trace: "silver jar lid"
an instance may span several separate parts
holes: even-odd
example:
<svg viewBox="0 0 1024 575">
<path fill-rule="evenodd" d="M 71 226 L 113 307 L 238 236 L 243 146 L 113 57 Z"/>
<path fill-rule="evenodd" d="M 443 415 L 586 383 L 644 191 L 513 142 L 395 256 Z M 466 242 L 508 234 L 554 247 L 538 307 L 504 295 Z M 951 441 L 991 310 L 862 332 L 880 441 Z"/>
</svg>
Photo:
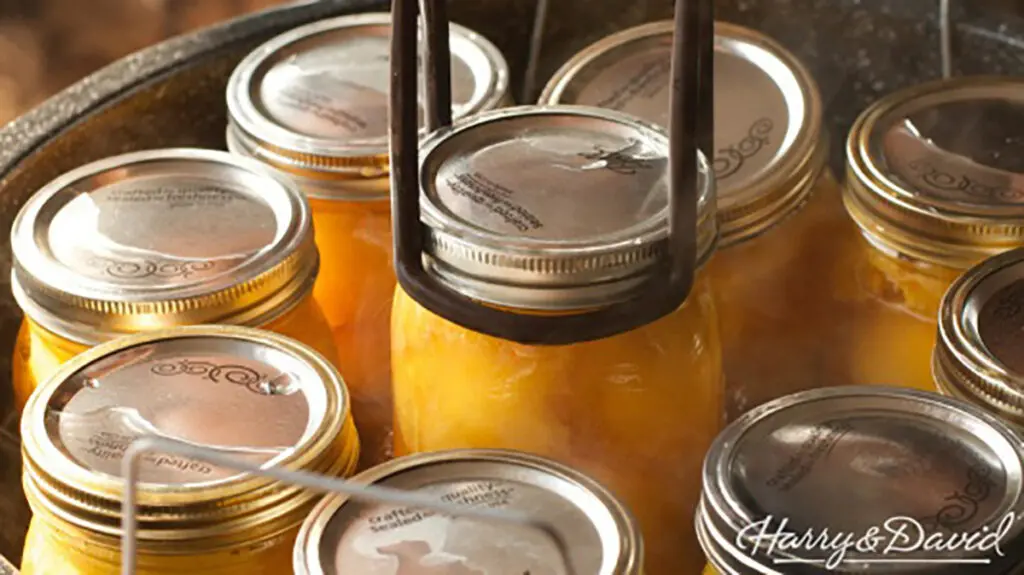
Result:
<svg viewBox="0 0 1024 575">
<path fill-rule="evenodd" d="M 387 175 L 388 129 L 389 42 L 391 19 L 390 13 L 370 13 L 328 19 L 293 29 L 268 41 L 246 57 L 233 72 L 226 91 L 230 122 L 228 135 L 231 146 L 280 168 L 301 173 L 328 173 L 369 178 Z M 499 106 L 508 96 L 508 67 L 500 51 L 482 36 L 460 25 L 450 24 L 453 115 L 455 119 Z"/>
<path fill-rule="evenodd" d="M 880 100 L 863 112 L 851 129 L 847 144 L 847 172 L 845 201 L 850 214 L 871 241 L 887 249 L 933 263 L 964 270 L 984 258 L 1024 244 L 1024 147 L 1019 136 L 1024 128 L 1024 79 L 1007 77 L 965 77 L 928 83 L 902 90 Z"/>
<path fill-rule="evenodd" d="M 937 383 L 943 392 L 969 401 L 1018 426 L 1024 426 L 1024 300 L 1024 247 L 989 259 L 966 272 L 952 284 L 941 303 L 939 318 L 939 335 L 934 358 L 934 372 Z"/>
<path fill-rule="evenodd" d="M 327 474 L 351 473 L 358 459 L 358 443 L 352 434 L 348 394 L 337 370 L 308 347 L 277 334 L 249 328 L 217 326 L 193 326 L 126 337 L 95 347 L 69 362 L 29 398 L 22 421 L 26 490 L 38 513 L 56 514 L 71 525 L 95 534 L 117 537 L 121 530 L 122 460 L 133 441 L 148 434 L 211 448 L 258 466 L 282 465 Z M 151 452 L 140 458 L 138 488 L 140 539 L 148 541 L 219 539 L 222 544 L 247 536 L 245 531 L 298 525 L 316 497 L 305 490 L 172 453 Z"/>
<path fill-rule="evenodd" d="M 1022 527 L 1022 435 L 975 406 L 933 393 L 886 387 L 837 387 L 794 394 L 753 409 L 728 427 L 714 442 L 705 459 L 703 492 L 697 516 L 698 536 L 712 564 L 722 575 L 777 574 L 799 567 L 801 573 L 865 572 L 886 573 L 960 573 L 989 561 L 1005 566 L 995 547 L 912 548 L 919 533 L 927 539 L 938 533 L 948 542 L 950 533 L 998 534 L 999 549 L 1011 557 Z M 781 534 L 792 533 L 814 539 L 826 533 L 830 541 L 873 541 L 875 546 L 848 547 L 840 553 L 836 546 L 798 542 Z"/>
<path fill-rule="evenodd" d="M 664 255 L 667 235 L 667 172 L 668 140 L 663 131 L 622 113 L 578 106 L 514 107 L 477 115 L 431 135 L 421 146 L 422 219 L 428 228 L 425 264 L 430 271 L 456 291 L 480 301 L 521 309 L 568 310 L 604 305 L 630 297 Z M 714 213 L 714 186 L 706 161 L 699 156 L 698 260 L 703 262 L 713 250 L 717 235 Z"/>
<path fill-rule="evenodd" d="M 815 80 L 802 64 L 782 46 L 759 32 L 718 21 L 715 26 L 715 153 L 712 162 L 718 189 L 718 209 L 722 247 L 758 235 L 804 204 L 825 162 L 827 139 L 822 138 L 822 107 Z M 540 99 L 541 104 L 574 104 L 595 106 L 629 113 L 661 126 L 667 126 L 673 22 L 654 22 L 625 30 L 593 43 L 571 59 L 551 78 Z"/>
<path fill-rule="evenodd" d="M 398 458 L 361 474 L 354 481 L 434 495 L 446 503 L 509 509 L 529 513 L 554 528 L 567 544 L 573 567 L 582 575 L 639 575 L 642 571 L 642 546 L 636 525 L 625 508 L 597 483 L 573 470 L 542 458 L 517 452 L 497 450 L 455 450 Z M 565 560 L 549 538 L 522 527 L 440 515 L 412 508 L 360 503 L 339 496 L 324 498 L 302 526 L 295 548 L 294 569 L 297 575 L 375 574 L 416 573 L 433 559 L 448 564 L 447 574 L 471 574 L 482 573 L 563 575 Z"/>
<path fill-rule="evenodd" d="M 27 316 L 50 331 L 80 343 L 94 344 L 122 334 L 181 325 L 221 323 L 258 327 L 281 315 L 310 293 L 319 265 L 308 205 L 300 192 L 260 163 L 223 152 L 194 149 L 165 149 L 126 154 L 91 163 L 60 176 L 33 195 L 17 215 L 10 234 L 13 253 L 12 291 Z"/>
</svg>

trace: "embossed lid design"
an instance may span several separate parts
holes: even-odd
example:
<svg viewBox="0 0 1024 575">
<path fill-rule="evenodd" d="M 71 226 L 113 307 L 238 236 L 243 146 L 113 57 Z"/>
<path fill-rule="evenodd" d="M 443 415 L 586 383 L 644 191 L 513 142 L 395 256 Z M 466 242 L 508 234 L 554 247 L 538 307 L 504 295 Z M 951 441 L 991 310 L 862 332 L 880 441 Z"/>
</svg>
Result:
<svg viewBox="0 0 1024 575">
<path fill-rule="evenodd" d="M 68 364 L 30 398 L 22 419 L 25 465 L 25 488 L 36 512 L 55 514 L 74 525 L 100 535 L 118 536 L 123 482 L 121 472 L 123 455 L 134 440 L 147 434 L 218 449 L 223 453 L 259 465 L 278 465 L 333 474 L 351 472 L 358 457 L 358 445 L 348 413 L 349 398 L 337 371 L 312 350 L 283 336 L 248 328 L 198 326 L 131 336 L 93 348 Z M 140 459 L 140 539 L 162 541 L 204 537 L 237 537 L 239 528 L 279 529 L 282 521 L 297 526 L 315 496 L 306 491 L 178 455 L 153 452 Z"/>
<path fill-rule="evenodd" d="M 636 525 L 626 509 L 596 482 L 573 470 L 543 458 L 512 451 L 488 450 L 459 450 L 418 455 L 397 459 L 356 476 L 357 481 L 434 495 L 448 503 L 511 509 L 532 514 L 556 529 L 572 553 L 571 561 L 578 573 L 600 575 L 640 575 L 642 563 L 642 546 Z M 446 562 L 450 574 L 497 573 L 543 575 L 565 575 L 564 561 L 558 549 L 546 538 L 525 528 L 438 515 L 416 509 L 356 502 L 340 497 L 328 497 L 321 502 L 306 521 L 296 542 L 294 570 L 299 575 L 339 575 L 343 574 L 388 575 L 416 573 L 434 558 Z"/>
<path fill-rule="evenodd" d="M 803 204 L 826 160 L 826 139 L 821 137 L 822 108 L 815 80 L 797 59 L 784 48 L 761 33 L 718 21 L 715 28 L 715 150 L 712 164 L 717 184 L 722 247 L 761 233 Z M 573 104 L 595 106 L 629 113 L 660 126 L 668 125 L 669 80 L 673 22 L 663 21 L 630 28 L 596 42 L 575 55 L 551 78 L 540 99 L 541 104 Z"/>
<path fill-rule="evenodd" d="M 630 296 L 664 255 L 667 235 L 667 138 L 660 129 L 619 112 L 575 106 L 530 106 L 483 113 L 432 135 L 421 145 L 422 219 L 428 227 L 426 267 L 459 293 L 490 303 L 526 309 L 568 310 L 604 305 Z M 699 156 L 698 260 L 704 261 L 713 250 L 717 234 L 714 212 L 714 185 L 706 162 Z"/>
<path fill-rule="evenodd" d="M 799 564 L 800 573 L 966 573 L 981 565 L 995 573 L 1019 560 L 1013 546 L 1023 527 L 1022 434 L 970 404 L 931 393 L 907 389 L 864 386 L 819 389 L 787 396 L 749 411 L 720 434 L 705 457 L 704 488 L 697 516 L 698 537 L 711 562 L 722 575 L 777 574 Z M 901 529 L 905 537 L 976 533 L 999 533 L 1004 558 L 991 546 L 942 550 L 894 540 L 904 550 L 883 552 Z M 827 531 L 829 540 L 876 541 L 875 546 L 850 547 L 836 556 L 836 546 L 794 543 L 788 532 L 817 538 Z"/>
<path fill-rule="evenodd" d="M 389 71 L 389 42 L 391 18 L 390 13 L 371 13 L 327 19 L 291 30 L 260 46 L 240 63 L 229 80 L 227 98 L 230 119 L 229 138 L 230 146 L 284 169 L 311 172 L 325 172 L 368 177 L 386 176 L 388 163 L 387 119 Z M 457 118 L 494 108 L 508 97 L 508 67 L 502 55 L 488 40 L 464 27 L 450 24 L 453 116 Z"/>
<path fill-rule="evenodd" d="M 869 107 L 854 124 L 847 145 L 848 173 L 846 207 L 871 241 L 916 258 L 958 268 L 967 268 L 988 256 L 1024 244 L 1024 163 L 1024 141 L 1020 136 L 1024 127 L 1024 80 L 1010 77 L 967 78 L 933 82 L 897 92 Z"/>
<path fill-rule="evenodd" d="M 29 199 L 16 218 L 11 231 L 13 254 L 12 289 L 18 302 L 28 317 L 55 333 L 88 345 L 122 334 L 187 324 L 216 323 L 261 326 L 289 309 L 310 292 L 318 267 L 318 254 L 314 244 L 309 209 L 300 192 L 258 162 L 211 150 L 169 149 L 126 154 L 85 165 L 54 180 Z"/>
<path fill-rule="evenodd" d="M 939 317 L 939 335 L 934 358 L 934 374 L 941 390 L 951 395 L 968 400 L 1018 426 L 1024 426 L 1024 300 L 1024 247 L 991 258 L 964 273 L 948 290 L 941 305 Z"/>
</svg>

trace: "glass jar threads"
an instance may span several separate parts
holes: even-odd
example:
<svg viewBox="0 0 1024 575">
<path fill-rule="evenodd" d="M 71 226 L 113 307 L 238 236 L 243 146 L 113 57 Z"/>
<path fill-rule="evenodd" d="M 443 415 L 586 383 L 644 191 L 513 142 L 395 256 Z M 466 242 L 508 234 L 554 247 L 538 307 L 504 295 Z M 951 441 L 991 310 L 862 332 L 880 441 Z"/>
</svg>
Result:
<svg viewBox="0 0 1024 575">
<path fill-rule="evenodd" d="M 75 354 L 119 335 L 180 325 L 218 323 L 260 327 L 295 337 L 334 361 L 336 347 L 329 327 L 311 292 L 319 264 L 307 204 L 299 192 L 258 163 L 221 152 L 192 149 L 164 149 L 127 154 L 88 164 L 61 176 L 40 190 L 23 206 L 11 229 L 13 254 L 12 291 L 25 316 L 12 361 L 16 402 L 21 406 L 35 387 Z"/>
<path fill-rule="evenodd" d="M 722 400 L 721 354 L 714 303 L 706 280 L 700 270 L 686 302 L 658 320 L 612 337 L 562 345 L 526 344 L 470 330 L 432 312 L 400 288 L 396 291 L 392 320 L 392 360 L 397 454 L 458 448 L 497 447 L 540 453 L 578 469 L 607 485 L 637 516 L 645 537 L 647 574 L 673 573 L 683 564 L 698 569 L 703 560 L 693 534 L 692 512 L 699 492 L 699 468 L 705 450 L 720 427 Z M 663 131 L 622 114 L 591 107 L 519 107 L 479 115 L 429 137 L 421 148 L 422 215 L 426 230 L 424 260 L 427 272 L 449 289 L 486 305 L 520 314 L 565 318 L 634 297 L 666 262 L 667 212 L 666 174 L 668 143 Z M 699 161 L 696 203 L 698 268 L 712 254 L 716 236 L 713 179 L 706 161 Z"/>
<path fill-rule="evenodd" d="M 120 573 L 122 462 L 126 449 L 140 436 L 152 435 L 212 448 L 250 463 L 281 466 L 332 475 L 347 475 L 354 471 L 360 449 L 344 385 L 336 370 L 310 348 L 277 334 L 245 328 L 198 326 L 130 336 L 98 346 L 69 362 L 29 400 L 22 422 L 25 490 L 34 514 L 23 557 L 23 575 L 116 575 Z M 291 553 L 299 527 L 315 502 L 316 493 L 175 454 L 154 452 L 142 455 L 137 496 L 137 575 L 189 572 L 198 575 L 277 575 L 290 571 Z"/>
<path fill-rule="evenodd" d="M 798 564 L 800 573 L 1002 573 L 1020 562 L 1019 541 L 1023 508 L 1021 434 L 973 406 L 932 393 L 900 388 L 854 386 L 808 391 L 781 398 L 746 413 L 723 432 L 709 451 L 704 469 L 704 490 L 697 518 L 698 532 L 710 563 L 704 574 L 724 575 L 789 573 Z"/>
<path fill-rule="evenodd" d="M 838 185 L 826 167 L 827 140 L 822 133 L 822 106 L 816 83 L 804 66 L 785 48 L 759 32 L 718 21 L 714 34 L 714 153 L 712 161 L 716 182 L 721 241 L 708 267 L 721 318 L 727 414 L 730 419 L 767 400 L 813 386 L 823 379 L 824 357 L 835 352 L 821 336 L 818 321 L 826 321 L 829 291 L 819 289 L 819 278 L 828 272 L 832 256 L 830 236 L 847 225 Z M 672 47 L 673 22 L 654 22 L 625 30 L 593 43 L 571 59 L 551 78 L 541 98 L 541 102 L 589 105 L 626 112 L 665 127 L 668 121 L 670 54 Z"/>
<path fill-rule="evenodd" d="M 987 257 L 1024 244 L 1024 190 L 1017 181 L 1022 170 L 1014 150 L 1019 126 L 1024 125 L 1024 81 L 1014 78 L 967 78 L 929 83 L 898 92 L 877 102 L 862 114 L 851 130 L 847 147 L 848 171 L 844 198 L 848 211 L 862 232 L 845 239 L 837 250 L 831 288 L 842 308 L 835 311 L 835 324 L 844 327 L 837 343 L 835 381 L 860 384 L 894 384 L 934 390 L 931 363 L 940 299 L 953 280 L 968 268 Z"/>
<path fill-rule="evenodd" d="M 458 450 L 402 457 L 360 474 L 354 480 L 434 496 L 447 503 L 527 512 L 556 530 L 568 548 L 571 563 L 579 573 L 602 575 L 642 575 L 642 546 L 636 527 L 629 513 L 605 489 L 582 474 L 546 459 L 517 452 L 497 450 Z M 567 560 L 547 537 L 522 526 L 445 516 L 414 508 L 360 503 L 340 497 L 325 497 L 308 518 L 296 542 L 294 572 L 298 575 L 335 575 L 376 572 L 465 574 L 490 573 L 558 573 Z"/>
<path fill-rule="evenodd" d="M 352 392 L 355 417 L 365 439 L 364 465 L 381 462 L 390 455 L 391 415 L 388 328 L 395 278 L 392 266 L 388 165 L 387 114 L 388 104 L 390 13 L 369 13 L 329 19 L 296 28 L 274 38 L 243 59 L 230 78 L 227 90 L 229 117 L 227 140 L 229 150 L 267 163 L 298 184 L 309 200 L 322 264 L 314 293 L 335 333 L 342 370 Z M 457 118 L 504 105 L 509 100 L 508 67 L 501 53 L 486 39 L 462 26 L 450 25 L 453 114 Z"/>
</svg>

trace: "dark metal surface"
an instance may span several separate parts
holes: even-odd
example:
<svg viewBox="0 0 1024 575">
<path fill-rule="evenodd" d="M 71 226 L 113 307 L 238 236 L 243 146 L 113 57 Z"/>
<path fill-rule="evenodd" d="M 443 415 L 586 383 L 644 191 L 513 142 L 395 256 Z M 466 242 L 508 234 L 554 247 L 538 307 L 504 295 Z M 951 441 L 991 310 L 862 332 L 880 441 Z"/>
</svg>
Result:
<svg viewBox="0 0 1024 575">
<path fill-rule="evenodd" d="M 91 160 L 126 151 L 164 146 L 222 146 L 226 116 L 223 92 L 231 68 L 251 47 L 284 30 L 322 17 L 382 7 L 384 0 L 319 0 L 273 10 L 167 42 L 134 55 L 92 75 L 0 131 L 0 230 L 4 230 L 0 259 L 0 375 L 9 373 L 9 356 L 20 319 L 8 286 L 9 252 L 6 233 L 17 209 L 29 194 L 56 175 Z M 841 141 L 852 120 L 866 104 L 895 89 L 941 76 L 939 0 L 720 0 L 716 2 L 717 18 L 757 28 L 771 35 L 805 61 L 820 83 L 832 140 L 832 166 L 842 166 Z M 535 14 L 535 0 L 450 0 L 451 19 L 483 33 L 501 49 L 511 64 L 514 93 L 520 93 L 531 44 L 531 26 L 535 20 L 547 23 L 535 44 L 544 48 L 537 63 L 537 88 L 573 53 L 606 34 L 647 21 L 671 17 L 671 3 L 663 0 L 562 0 L 545 2 L 551 9 L 544 19 Z M 951 69 L 954 74 L 993 73 L 1024 74 L 1024 7 L 1016 0 L 952 0 Z M 19 449 L 14 435 L 17 418 L 9 413 L 9 387 L 6 376 L 0 377 L 0 516 L 0 553 L 17 558 L 29 515 L 19 494 Z"/>
<path fill-rule="evenodd" d="M 451 100 L 452 96 L 450 56 L 448 4 L 447 0 L 420 0 L 420 20 L 425 23 L 424 66 L 427 71 L 425 78 L 426 127 L 428 131 L 434 131 L 452 124 Z M 393 25 L 395 30 L 403 30 L 412 36 L 408 45 L 401 42 L 392 44 L 392 71 L 398 70 L 392 76 L 392 83 L 407 84 L 405 92 L 396 89 L 392 93 L 401 97 L 391 99 L 391 110 L 402 107 L 404 102 L 411 102 L 412 124 L 404 123 L 400 125 L 411 126 L 412 131 L 404 134 L 413 136 L 410 141 L 415 149 L 418 126 L 416 116 L 417 112 L 418 92 L 415 51 L 416 25 L 403 27 L 400 23 L 404 16 L 415 22 L 415 6 L 410 6 L 411 13 L 405 14 L 399 9 L 403 0 L 394 0 L 393 5 Z M 395 60 L 395 54 L 403 54 L 403 48 L 409 49 L 412 59 Z M 396 129 L 398 138 L 403 138 L 403 132 L 400 127 Z M 409 79 L 402 72 L 411 72 Z M 396 135 L 393 131 L 390 139 L 394 140 Z M 402 39 L 393 37 L 393 42 Z"/>
</svg>

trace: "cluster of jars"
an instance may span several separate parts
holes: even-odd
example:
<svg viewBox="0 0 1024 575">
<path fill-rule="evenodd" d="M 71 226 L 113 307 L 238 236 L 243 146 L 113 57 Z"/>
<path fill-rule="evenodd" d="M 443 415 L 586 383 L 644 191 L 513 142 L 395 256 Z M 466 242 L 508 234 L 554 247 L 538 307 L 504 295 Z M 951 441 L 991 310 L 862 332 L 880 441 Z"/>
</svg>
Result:
<svg viewBox="0 0 1024 575">
<path fill-rule="evenodd" d="M 976 77 L 938 82 L 895 93 L 865 110 L 849 134 L 844 185 L 829 172 L 820 97 L 809 72 L 781 46 L 757 32 L 720 22 L 715 29 L 715 149 L 698 158 L 697 279 L 684 305 L 654 322 L 612 337 L 563 345 L 524 344 L 472 331 L 430 310 L 396 285 L 392 256 L 387 119 L 389 14 L 368 14 L 314 22 L 273 39 L 243 59 L 228 83 L 227 149 L 151 149 L 95 162 L 61 176 L 32 196 L 14 222 L 12 288 L 25 317 L 15 350 L 13 383 L 23 413 L 24 487 L 34 513 L 22 567 L 24 574 L 118 574 L 121 538 L 122 461 L 133 440 L 149 434 L 222 451 L 246 463 L 314 472 L 428 493 L 448 502 L 525 511 L 560 529 L 569 553 L 529 530 L 313 493 L 180 455 L 150 452 L 140 460 L 137 573 L 560 574 L 644 575 L 789 573 L 787 565 L 833 570 L 825 555 L 750 546 L 757 521 L 786 518 L 792 531 L 823 528 L 853 532 L 901 515 L 939 532 L 997 530 L 1010 541 L 1020 529 L 1000 522 L 1023 509 L 1024 329 L 1024 188 L 1008 146 L 1019 134 L 1024 81 Z M 662 267 L 667 233 L 667 109 L 672 25 L 657 22 L 622 32 L 583 50 L 550 80 L 537 106 L 510 107 L 506 61 L 484 37 L 451 25 L 454 124 L 420 142 L 424 269 L 447 289 L 481 303 L 516 313 L 565 317 L 641 297 L 647 279 Z M 900 566 L 936 559 L 1001 569 L 1020 559 L 996 548 L 908 552 Z M 850 554 L 840 568 L 884 564 L 875 557 Z"/>
</svg>

